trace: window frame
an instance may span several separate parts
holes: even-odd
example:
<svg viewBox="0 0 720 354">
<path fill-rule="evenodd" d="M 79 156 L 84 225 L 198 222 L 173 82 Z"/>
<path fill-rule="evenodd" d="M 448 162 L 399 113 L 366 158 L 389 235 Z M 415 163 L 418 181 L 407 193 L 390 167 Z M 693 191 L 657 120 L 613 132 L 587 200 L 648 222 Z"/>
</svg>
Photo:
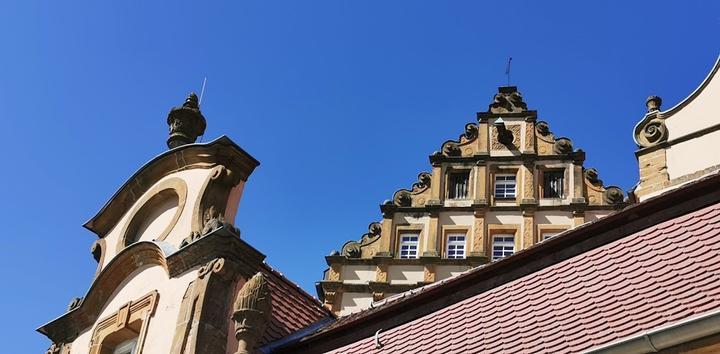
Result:
<svg viewBox="0 0 720 354">
<path fill-rule="evenodd" d="M 468 239 L 466 230 L 449 230 L 445 236 L 444 255 L 446 259 L 466 259 L 467 255 L 467 248 L 468 250 L 467 241 Z M 462 257 L 457 257 L 457 246 L 462 246 Z M 450 253 L 452 245 L 456 248 L 453 251 L 456 253 L 451 257 Z M 462 237 L 462 241 L 455 240 L 451 240 L 451 238 L 457 238 Z"/>
<path fill-rule="evenodd" d="M 536 242 L 543 242 L 549 239 L 554 237 L 558 234 L 562 233 L 574 227 L 570 225 L 546 224 L 537 224 L 537 238 Z M 545 234 L 549 233 L 555 235 L 550 237 L 545 238 Z"/>
<path fill-rule="evenodd" d="M 420 255 L 420 239 L 421 231 L 406 231 L 398 233 L 397 259 L 418 259 Z M 404 257 L 402 253 L 404 245 L 411 246 L 415 246 L 415 251 L 414 257 Z M 416 239 L 413 243 L 413 241 L 404 242 L 402 237 L 416 237 Z M 410 252 L 410 250 L 407 251 Z"/>
<path fill-rule="evenodd" d="M 567 194 L 567 178 L 566 169 L 562 168 L 554 168 L 550 169 L 543 169 L 540 177 L 540 183 L 538 183 L 539 189 L 540 189 L 539 194 L 540 198 L 545 199 L 562 199 L 566 198 Z M 561 178 L 561 184 L 560 186 L 561 190 L 558 196 L 546 196 L 546 192 L 550 189 L 546 185 L 547 179 L 549 174 L 559 174 Z"/>
<path fill-rule="evenodd" d="M 496 233 L 492 234 L 491 239 L 491 248 L 490 246 L 491 258 L 490 256 L 492 262 L 500 260 L 509 257 L 513 255 L 517 252 L 516 241 L 516 237 L 515 233 L 501 232 Z M 512 249 L 510 254 L 505 254 L 506 250 L 502 249 L 503 255 L 497 258 L 495 254 L 496 240 L 500 238 L 505 239 L 501 242 L 506 242 L 507 244 L 501 246 L 506 247 L 511 244 Z M 510 241 L 507 240 L 509 237 Z"/>
<path fill-rule="evenodd" d="M 447 172 L 446 185 L 446 191 L 445 195 L 447 200 L 466 200 L 471 199 L 471 169 L 452 169 Z M 458 175 L 466 176 L 465 195 L 462 197 L 452 196 L 451 192 L 454 191 L 453 177 Z"/>
<path fill-rule="evenodd" d="M 498 171 L 493 174 L 493 187 L 492 192 L 493 197 L 497 200 L 513 200 L 517 198 L 518 194 L 518 181 L 517 170 L 513 173 L 504 172 L 502 171 Z M 503 196 L 498 196 L 497 192 L 497 188 L 499 184 L 498 177 L 512 177 L 514 182 L 513 195 L 508 197 L 506 190 Z M 508 180 L 504 180 L 502 185 L 509 185 Z M 507 187 L 504 188 L 507 190 Z"/>
<path fill-rule="evenodd" d="M 135 354 L 137 349 L 138 337 L 134 337 L 119 344 L 114 348 L 112 354 Z"/>
</svg>

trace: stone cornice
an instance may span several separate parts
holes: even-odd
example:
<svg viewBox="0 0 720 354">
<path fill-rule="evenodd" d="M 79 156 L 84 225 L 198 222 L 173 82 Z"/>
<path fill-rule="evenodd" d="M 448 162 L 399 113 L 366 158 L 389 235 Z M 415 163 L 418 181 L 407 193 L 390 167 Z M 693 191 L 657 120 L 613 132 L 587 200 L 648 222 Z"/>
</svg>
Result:
<svg viewBox="0 0 720 354">
<path fill-rule="evenodd" d="M 260 163 L 225 135 L 215 140 L 207 143 L 184 145 L 167 151 L 157 156 L 144 165 L 127 180 L 94 217 L 87 221 L 83 226 L 102 238 L 109 232 L 124 214 L 150 187 L 162 178 L 175 172 L 197 168 L 210 168 L 222 164 L 235 173 L 239 180 L 245 181 Z"/>
</svg>

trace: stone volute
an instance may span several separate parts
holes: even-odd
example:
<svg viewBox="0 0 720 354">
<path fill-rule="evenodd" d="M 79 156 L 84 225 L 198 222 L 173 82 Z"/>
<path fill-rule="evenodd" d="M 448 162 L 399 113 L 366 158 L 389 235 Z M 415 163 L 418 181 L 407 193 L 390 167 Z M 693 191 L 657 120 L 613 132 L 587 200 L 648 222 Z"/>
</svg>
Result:
<svg viewBox="0 0 720 354">
<path fill-rule="evenodd" d="M 169 136 L 167 140 L 167 145 L 170 149 L 195 142 L 199 136 L 203 135 L 206 127 L 206 121 L 200 110 L 198 96 L 194 93 L 190 93 L 182 105 L 171 109 L 167 118 L 167 123 L 169 126 Z"/>
</svg>

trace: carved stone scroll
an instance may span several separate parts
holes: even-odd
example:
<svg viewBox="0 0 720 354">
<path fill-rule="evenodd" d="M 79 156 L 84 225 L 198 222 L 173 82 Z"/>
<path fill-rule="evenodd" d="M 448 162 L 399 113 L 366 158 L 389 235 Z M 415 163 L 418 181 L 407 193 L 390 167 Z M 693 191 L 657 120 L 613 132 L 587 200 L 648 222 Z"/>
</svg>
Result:
<svg viewBox="0 0 720 354">
<path fill-rule="evenodd" d="M 270 293 L 268 284 L 262 273 L 256 273 L 251 279 L 246 282 L 238 293 L 234 305 L 234 311 L 232 317 L 235 323 L 235 336 L 238 341 L 238 349 L 235 354 L 247 354 L 254 353 L 255 345 L 262 336 L 270 320 L 272 309 Z"/>
<path fill-rule="evenodd" d="M 517 88 L 513 86 L 503 87 L 499 88 L 499 93 L 494 96 L 493 101 L 489 106 L 489 111 L 492 113 L 519 113 L 527 110 L 527 105 L 524 101 L 521 93 L 517 91 Z"/>
<path fill-rule="evenodd" d="M 381 223 L 377 222 L 373 222 L 368 225 L 368 232 L 362 235 L 361 239 L 358 241 L 349 241 L 344 244 L 342 248 L 341 254 L 350 258 L 360 258 L 362 254 L 362 248 L 363 248 L 377 241 L 381 237 L 382 229 Z"/>
</svg>

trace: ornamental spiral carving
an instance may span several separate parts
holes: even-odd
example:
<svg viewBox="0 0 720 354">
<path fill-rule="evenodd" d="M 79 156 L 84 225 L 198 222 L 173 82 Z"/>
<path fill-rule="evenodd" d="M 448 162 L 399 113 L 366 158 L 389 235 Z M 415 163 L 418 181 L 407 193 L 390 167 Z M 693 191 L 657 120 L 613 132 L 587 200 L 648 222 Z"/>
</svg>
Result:
<svg viewBox="0 0 720 354">
<path fill-rule="evenodd" d="M 556 139 L 556 141 L 553 147 L 553 151 L 557 154 L 568 154 L 573 152 L 573 146 L 571 140 L 570 140 L 566 138 L 558 138 L 560 139 Z"/>
<path fill-rule="evenodd" d="M 613 187 L 607 187 L 606 191 L 605 192 L 605 199 L 608 204 L 618 204 L 623 202 L 624 200 L 624 192 L 620 188 L 612 186 Z"/>
<path fill-rule="evenodd" d="M 418 182 L 414 183 L 413 185 L 413 189 L 420 189 L 429 188 L 431 184 L 431 174 L 427 172 L 421 172 L 418 176 Z"/>
<path fill-rule="evenodd" d="M 472 140 L 478 137 L 478 126 L 472 123 L 468 123 L 465 127 L 465 131 L 464 136 L 467 140 Z"/>
<path fill-rule="evenodd" d="M 411 196 L 410 192 L 406 190 L 399 190 L 395 195 L 393 200 L 395 205 L 402 207 L 407 207 L 411 206 L 412 199 Z"/>
<path fill-rule="evenodd" d="M 377 222 L 373 222 L 368 225 L 368 232 L 361 237 L 359 241 L 351 241 L 347 242 L 343 245 L 341 254 L 350 258 L 360 258 L 362 248 L 373 243 L 379 239 L 382 231 L 381 223 Z"/>
<path fill-rule="evenodd" d="M 644 128 L 642 134 L 646 141 L 651 145 L 667 140 L 667 130 L 665 125 L 663 121 L 656 119 L 649 121 Z"/>
<path fill-rule="evenodd" d="M 550 135 L 550 132 L 549 127 L 547 123 L 543 121 L 541 121 L 536 123 L 536 130 L 538 134 L 542 136 L 546 136 Z"/>
<path fill-rule="evenodd" d="M 447 142 L 443 147 L 443 153 L 447 156 L 459 156 L 461 155 L 461 151 L 457 143 L 450 141 L 452 142 Z"/>
<path fill-rule="evenodd" d="M 595 185 L 602 184 L 602 182 L 599 178 L 599 176 L 598 171 L 594 168 L 587 168 L 584 173 L 585 177 L 591 184 Z"/>
</svg>

